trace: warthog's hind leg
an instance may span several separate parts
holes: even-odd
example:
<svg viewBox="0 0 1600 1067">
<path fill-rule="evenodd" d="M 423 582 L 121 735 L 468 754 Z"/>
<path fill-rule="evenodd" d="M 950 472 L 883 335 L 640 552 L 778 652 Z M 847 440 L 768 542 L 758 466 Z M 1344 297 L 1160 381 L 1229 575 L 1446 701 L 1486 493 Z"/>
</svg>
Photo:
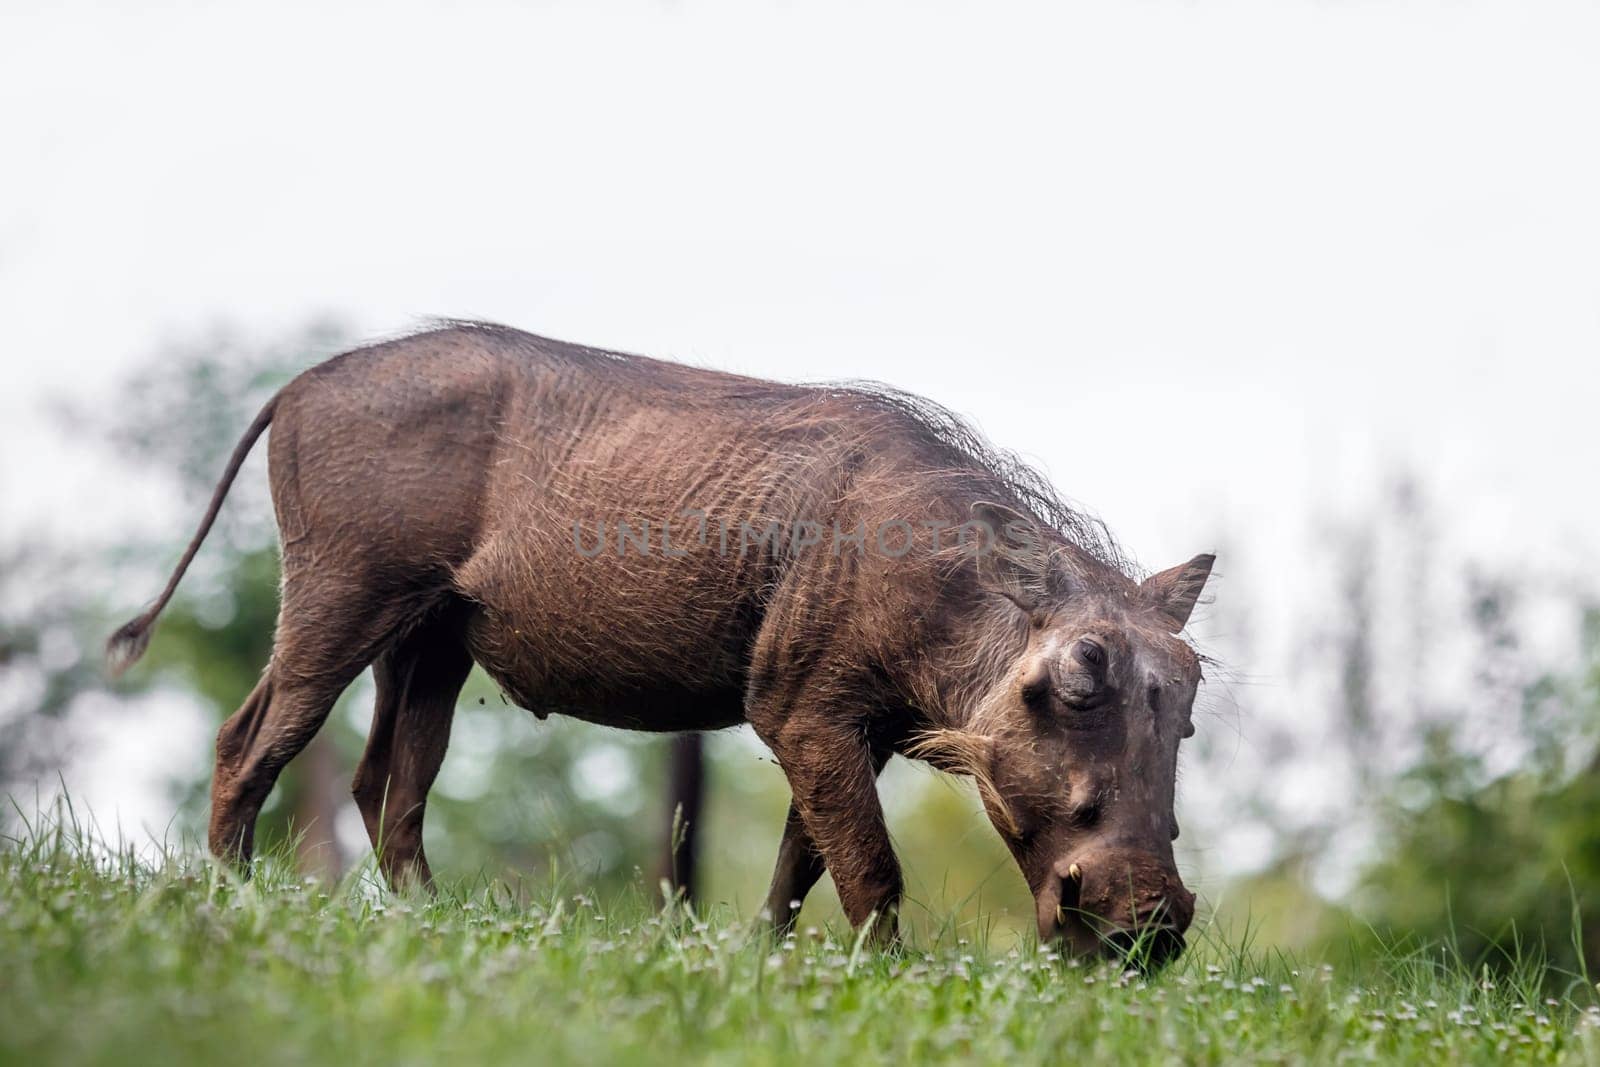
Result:
<svg viewBox="0 0 1600 1067">
<path fill-rule="evenodd" d="M 254 833 L 257 817 L 284 766 L 310 742 L 351 676 L 285 680 L 271 666 L 239 710 L 223 724 L 217 739 L 217 760 L 212 783 L 212 807 L 208 836 L 211 853 L 246 870 L 254 852 Z"/>
<path fill-rule="evenodd" d="M 329 581 L 317 575 L 289 572 L 285 584 L 271 664 L 244 704 L 223 725 L 218 734 L 208 841 L 213 854 L 247 869 L 252 856 L 256 818 L 282 770 L 310 742 L 345 687 L 368 665 L 403 621 L 421 611 L 421 605 L 398 600 L 382 601 L 371 589 L 346 581 Z"/>
<path fill-rule="evenodd" d="M 427 796 L 445 755 L 456 699 L 473 663 L 461 639 L 459 615 L 438 617 L 383 653 L 373 664 L 377 690 L 376 706 L 367 746 L 355 776 L 352 790 L 385 877 L 393 888 L 431 885 L 431 872 L 424 853 L 422 830 Z"/>
</svg>

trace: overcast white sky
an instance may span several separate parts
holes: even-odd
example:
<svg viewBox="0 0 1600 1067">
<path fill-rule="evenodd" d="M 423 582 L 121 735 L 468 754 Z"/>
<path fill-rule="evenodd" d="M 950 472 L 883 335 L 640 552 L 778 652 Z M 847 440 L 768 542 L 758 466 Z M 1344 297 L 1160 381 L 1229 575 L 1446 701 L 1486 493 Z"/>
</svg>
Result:
<svg viewBox="0 0 1600 1067">
<path fill-rule="evenodd" d="M 235 5 L 13 3 L 0 36 L 0 489 L 6 538 L 43 528 L 74 538 L 131 519 L 145 490 L 63 443 L 43 404 L 54 396 L 92 401 L 164 340 L 225 320 L 266 336 L 328 311 L 377 336 L 434 315 L 487 317 L 555 336 L 781 378 L 874 377 L 942 400 L 1045 467 L 1065 493 L 1102 514 L 1144 564 L 1160 568 L 1225 540 L 1219 593 L 1257 600 L 1270 636 L 1304 606 L 1295 572 L 1315 515 L 1360 514 L 1394 463 L 1415 468 L 1441 506 L 1449 552 L 1516 560 L 1556 573 L 1593 573 L 1600 532 L 1593 425 L 1600 389 L 1600 4 L 1559 2 L 866 4 L 280 4 L 248 14 Z M 160 515 L 157 520 L 182 540 L 195 517 Z M 1272 682 L 1272 648 L 1250 674 Z"/>
</svg>

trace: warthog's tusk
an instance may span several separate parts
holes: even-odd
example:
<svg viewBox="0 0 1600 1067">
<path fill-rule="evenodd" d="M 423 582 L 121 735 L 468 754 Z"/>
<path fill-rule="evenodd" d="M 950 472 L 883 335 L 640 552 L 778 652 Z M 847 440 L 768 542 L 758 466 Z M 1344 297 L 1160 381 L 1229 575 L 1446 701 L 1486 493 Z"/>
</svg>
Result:
<svg viewBox="0 0 1600 1067">
<path fill-rule="evenodd" d="M 1073 863 L 1069 866 L 1068 877 L 1075 881 L 1081 880 L 1082 874 L 1081 868 L 1078 863 Z"/>
</svg>

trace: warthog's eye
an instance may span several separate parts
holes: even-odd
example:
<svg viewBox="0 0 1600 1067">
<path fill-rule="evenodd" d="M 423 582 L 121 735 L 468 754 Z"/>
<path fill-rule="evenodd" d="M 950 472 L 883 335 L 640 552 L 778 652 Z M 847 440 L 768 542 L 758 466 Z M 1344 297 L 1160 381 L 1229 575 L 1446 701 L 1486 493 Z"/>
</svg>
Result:
<svg viewBox="0 0 1600 1067">
<path fill-rule="evenodd" d="M 1097 642 L 1089 638 L 1079 639 L 1074 648 L 1074 656 L 1085 665 L 1097 671 L 1103 669 L 1106 663 L 1106 650 Z"/>
</svg>

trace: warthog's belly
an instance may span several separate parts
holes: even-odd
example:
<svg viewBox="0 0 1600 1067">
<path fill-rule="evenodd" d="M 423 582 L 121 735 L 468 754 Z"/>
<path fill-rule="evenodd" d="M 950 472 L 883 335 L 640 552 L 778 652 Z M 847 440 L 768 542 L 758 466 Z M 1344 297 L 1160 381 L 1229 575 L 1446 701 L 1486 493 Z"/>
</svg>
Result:
<svg viewBox="0 0 1600 1067">
<path fill-rule="evenodd" d="M 518 616 L 483 609 L 469 623 L 467 641 L 474 658 L 499 685 L 509 701 L 542 717 L 559 714 L 618 728 L 662 732 L 726 728 L 743 722 L 743 673 L 707 671 L 709 656 L 705 641 L 659 637 L 666 645 L 680 644 L 675 661 L 665 662 L 660 655 L 640 656 L 641 635 L 600 635 L 584 620 L 574 619 L 567 626 L 547 621 L 542 625 Z"/>
</svg>

